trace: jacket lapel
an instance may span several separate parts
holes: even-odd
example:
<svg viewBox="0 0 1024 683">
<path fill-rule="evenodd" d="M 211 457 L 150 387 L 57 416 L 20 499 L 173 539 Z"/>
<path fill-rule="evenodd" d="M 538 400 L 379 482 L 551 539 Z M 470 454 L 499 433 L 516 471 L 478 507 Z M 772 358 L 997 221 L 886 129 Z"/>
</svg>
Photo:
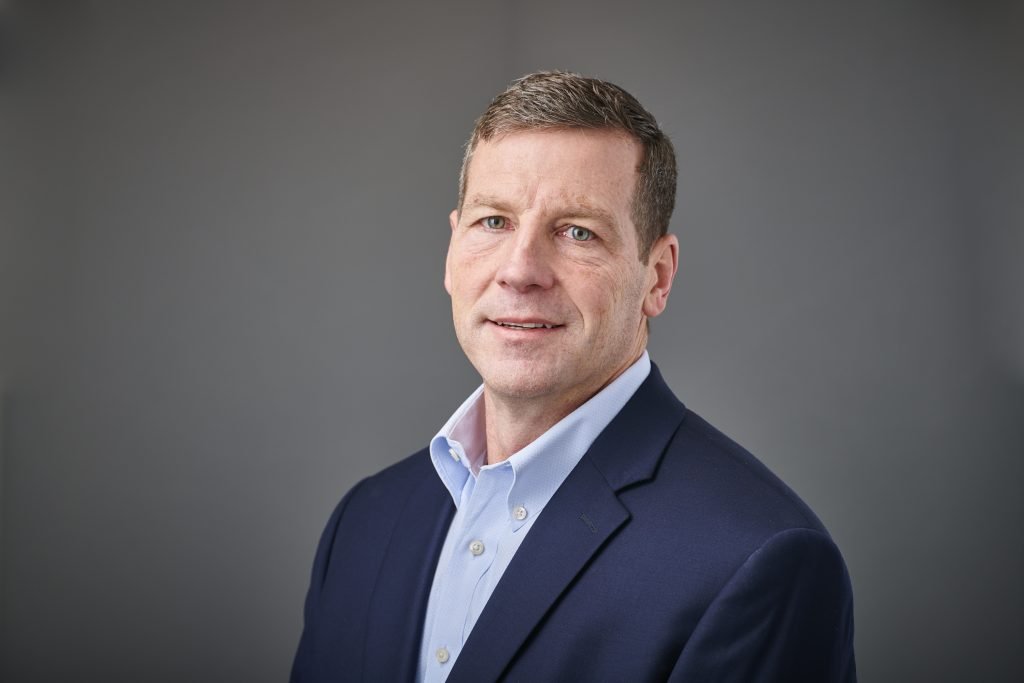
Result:
<svg viewBox="0 0 1024 683">
<path fill-rule="evenodd" d="M 433 471 L 428 457 L 423 457 L 426 468 L 396 521 L 369 606 L 364 656 L 364 680 L 379 681 L 413 681 L 416 677 L 424 617 L 434 572 L 455 508 L 450 495 Z"/>
<path fill-rule="evenodd" d="M 630 514 L 618 499 L 617 490 L 653 477 L 661 455 L 685 414 L 685 408 L 668 389 L 656 367 L 652 365 L 651 374 L 599 437 L 549 502 L 510 563 L 483 610 L 454 666 L 449 679 L 452 683 L 497 680 L 561 594 L 615 531 L 628 521 Z"/>
</svg>

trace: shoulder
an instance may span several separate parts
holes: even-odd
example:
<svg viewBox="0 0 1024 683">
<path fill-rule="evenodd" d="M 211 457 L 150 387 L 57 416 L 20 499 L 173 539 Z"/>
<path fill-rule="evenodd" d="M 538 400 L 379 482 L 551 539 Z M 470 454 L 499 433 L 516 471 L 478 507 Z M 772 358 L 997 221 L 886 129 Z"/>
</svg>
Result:
<svg viewBox="0 0 1024 683">
<path fill-rule="evenodd" d="M 825 532 L 824 526 L 815 514 L 795 492 L 749 451 L 724 434 L 688 408 L 686 414 L 665 455 L 662 465 L 665 476 L 685 478 L 689 489 L 701 492 L 705 504 L 732 518 L 761 526 L 771 527 L 774 532 L 792 528 L 803 528 Z"/>
<path fill-rule="evenodd" d="M 433 469 L 428 452 L 424 449 L 358 482 L 342 497 L 328 520 L 321 537 L 314 566 L 314 581 L 327 575 L 329 568 L 338 565 L 333 559 L 339 554 L 361 559 L 357 564 L 373 568 L 409 502 L 421 496 L 425 488 L 433 494 L 432 482 L 436 482 L 436 488 L 445 493 Z M 434 498 L 443 501 L 443 497 L 438 493 Z"/>
<path fill-rule="evenodd" d="M 425 474 L 435 474 L 427 448 L 423 448 L 359 482 L 353 489 L 359 489 L 365 493 L 372 492 L 382 492 L 397 488 L 415 485 Z"/>
<path fill-rule="evenodd" d="M 722 582 L 762 547 L 795 542 L 799 539 L 834 553 L 834 546 L 823 524 L 797 494 L 748 451 L 688 408 L 665 447 L 651 477 L 619 492 L 620 500 L 630 512 L 629 530 L 623 534 L 641 544 L 658 543 L 673 565 L 681 564 L 709 579 L 708 590 L 716 593 Z"/>
<path fill-rule="evenodd" d="M 595 466 L 631 514 L 631 526 L 665 534 L 663 540 L 673 545 L 700 541 L 703 551 L 727 550 L 732 562 L 745 558 L 775 534 L 790 529 L 808 529 L 828 535 L 822 523 L 798 495 L 748 451 L 678 400 L 652 363 L 651 375 L 588 451 L 587 460 Z"/>
<path fill-rule="evenodd" d="M 769 594 L 762 581 L 769 581 L 771 589 L 781 594 L 797 583 L 820 588 L 836 601 L 848 600 L 849 582 L 841 555 L 821 521 L 801 498 L 752 454 L 688 408 L 661 454 L 652 476 L 619 491 L 619 499 L 631 516 L 618 536 L 624 560 L 636 565 L 644 556 L 652 559 L 644 565 L 647 574 L 661 577 L 659 599 L 683 606 L 692 617 L 701 614 L 731 582 L 733 588 L 758 584 L 762 595 Z"/>
<path fill-rule="evenodd" d="M 338 505 L 334 516 L 338 518 L 371 514 L 378 517 L 401 508 L 400 502 L 407 500 L 413 491 L 431 478 L 438 479 L 431 462 L 428 449 L 425 448 L 360 481 L 349 490 Z"/>
</svg>

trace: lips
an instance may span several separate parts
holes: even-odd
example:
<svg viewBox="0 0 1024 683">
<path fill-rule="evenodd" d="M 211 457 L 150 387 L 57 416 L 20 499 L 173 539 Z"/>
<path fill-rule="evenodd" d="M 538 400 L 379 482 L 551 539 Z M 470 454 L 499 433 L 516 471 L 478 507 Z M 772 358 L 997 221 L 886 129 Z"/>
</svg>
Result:
<svg viewBox="0 0 1024 683">
<path fill-rule="evenodd" d="M 558 325 L 543 323 L 516 323 L 504 321 L 491 321 L 502 327 L 514 329 L 552 329 L 559 326 Z"/>
<path fill-rule="evenodd" d="M 514 319 L 488 319 L 488 322 L 505 329 L 519 331 L 541 331 L 557 329 L 563 327 L 563 325 L 539 318 L 528 319 L 520 318 Z"/>
</svg>

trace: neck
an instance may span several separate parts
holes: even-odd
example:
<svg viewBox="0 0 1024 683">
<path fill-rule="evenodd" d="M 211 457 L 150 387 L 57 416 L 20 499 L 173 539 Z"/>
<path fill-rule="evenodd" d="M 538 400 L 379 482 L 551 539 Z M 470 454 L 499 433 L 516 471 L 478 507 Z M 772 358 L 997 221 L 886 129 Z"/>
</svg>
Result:
<svg viewBox="0 0 1024 683">
<path fill-rule="evenodd" d="M 486 386 L 484 391 L 485 423 L 487 447 L 486 464 L 494 464 L 503 461 L 524 448 L 607 386 L 637 361 L 643 353 L 642 349 L 602 382 L 591 388 L 565 394 L 537 397 L 516 397 L 499 394 Z"/>
<path fill-rule="evenodd" d="M 536 399 L 518 400 L 496 395 L 485 388 L 485 422 L 487 446 L 487 463 L 492 464 L 503 461 L 535 440 L 558 422 L 568 415 L 586 400 L 571 403 L 544 401 Z"/>
</svg>

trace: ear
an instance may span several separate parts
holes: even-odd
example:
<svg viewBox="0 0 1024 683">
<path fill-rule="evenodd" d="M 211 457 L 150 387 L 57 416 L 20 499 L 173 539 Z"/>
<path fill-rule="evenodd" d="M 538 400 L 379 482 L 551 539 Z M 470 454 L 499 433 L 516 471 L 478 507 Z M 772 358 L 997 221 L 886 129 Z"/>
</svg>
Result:
<svg viewBox="0 0 1024 683">
<path fill-rule="evenodd" d="M 653 246 L 648 261 L 648 286 L 644 299 L 642 309 L 645 316 L 652 318 L 661 314 L 666 308 L 668 298 L 678 266 L 678 240 L 675 235 L 667 234 L 658 239 Z"/>
<path fill-rule="evenodd" d="M 444 284 L 445 289 L 451 296 L 451 239 L 454 238 L 454 233 L 458 223 L 458 209 L 453 209 L 449 216 L 449 220 L 452 232 L 446 257 L 445 267 Z"/>
</svg>

